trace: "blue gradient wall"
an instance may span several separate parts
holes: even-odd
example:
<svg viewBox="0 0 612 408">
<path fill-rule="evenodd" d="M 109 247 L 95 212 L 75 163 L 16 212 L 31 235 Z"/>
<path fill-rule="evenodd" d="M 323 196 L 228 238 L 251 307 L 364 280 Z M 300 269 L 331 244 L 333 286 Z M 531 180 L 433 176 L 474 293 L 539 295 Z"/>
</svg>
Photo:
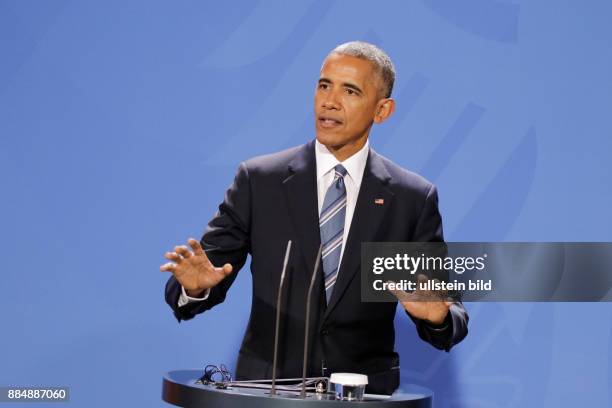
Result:
<svg viewBox="0 0 612 408">
<path fill-rule="evenodd" d="M 243 269 L 224 304 L 192 321 L 178 324 L 163 301 L 164 274 L 158 273 L 164 251 L 203 231 L 242 159 L 301 143 L 313 137 L 312 100 L 317 73 L 325 54 L 338 43 L 359 38 L 380 44 L 393 58 L 398 71 L 395 94 L 399 109 L 391 120 L 373 130 L 371 146 L 405 167 L 419 172 L 438 184 L 447 240 L 495 241 L 612 241 L 612 204 L 612 76 L 612 3 L 604 1 L 433 0 L 413 1 L 263 1 L 223 2 L 93 1 L 0 1 L 0 244 L 2 259 L 0 294 L 0 385 L 70 385 L 72 407 L 166 406 L 160 399 L 161 374 L 173 368 L 199 368 L 210 362 L 234 363 L 250 307 L 250 275 Z M 610 406 L 612 402 L 612 304 L 511 304 L 467 304 L 471 316 L 469 337 L 448 355 L 417 340 L 412 323 L 399 313 L 396 324 L 403 380 L 434 388 L 437 408 Z"/>
</svg>

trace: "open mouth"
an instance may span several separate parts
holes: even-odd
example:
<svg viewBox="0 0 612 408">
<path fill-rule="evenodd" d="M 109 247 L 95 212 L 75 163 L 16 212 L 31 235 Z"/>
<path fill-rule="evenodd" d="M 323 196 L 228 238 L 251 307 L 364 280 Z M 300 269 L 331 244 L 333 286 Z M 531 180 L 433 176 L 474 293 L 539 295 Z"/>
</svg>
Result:
<svg viewBox="0 0 612 408">
<path fill-rule="evenodd" d="M 318 120 L 321 126 L 325 128 L 329 128 L 338 126 L 342 124 L 342 121 L 338 119 L 326 116 L 320 116 L 319 115 Z"/>
</svg>

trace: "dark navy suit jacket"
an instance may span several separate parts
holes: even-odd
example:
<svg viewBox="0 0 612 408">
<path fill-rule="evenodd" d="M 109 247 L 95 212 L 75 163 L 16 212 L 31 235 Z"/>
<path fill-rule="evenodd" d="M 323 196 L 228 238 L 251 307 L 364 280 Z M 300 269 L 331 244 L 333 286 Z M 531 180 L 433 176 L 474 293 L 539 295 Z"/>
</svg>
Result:
<svg viewBox="0 0 612 408">
<path fill-rule="evenodd" d="M 320 241 L 314 140 L 307 144 L 274 154 L 254 158 L 241 164 L 234 181 L 202 239 L 202 244 L 213 265 L 232 264 L 235 272 L 211 290 L 207 300 L 178 307 L 177 302 L 182 289 L 173 276 L 166 285 L 166 300 L 179 321 L 190 319 L 222 302 L 236 275 L 250 253 L 253 290 L 250 319 L 239 353 L 236 370 L 236 379 L 271 379 L 277 293 L 287 241 L 292 239 L 294 246 L 287 270 L 282 307 L 278 372 L 279 378 L 301 377 L 304 341 L 305 300 Z M 390 394 L 399 386 L 399 355 L 394 351 L 396 303 L 361 303 L 360 251 L 361 241 L 443 241 L 443 234 L 435 187 L 425 179 L 400 167 L 370 149 L 338 277 L 329 304 L 325 302 L 322 270 L 318 274 L 311 309 L 309 376 L 328 375 L 332 372 L 348 372 L 363 373 L 369 376 L 368 392 Z M 447 351 L 466 336 L 468 317 L 462 305 L 458 303 L 453 305 L 445 323 L 446 329 L 439 330 L 418 319 L 413 319 L 420 337 L 437 348 Z M 382 198 L 385 204 L 377 205 L 373 200 Z"/>
</svg>

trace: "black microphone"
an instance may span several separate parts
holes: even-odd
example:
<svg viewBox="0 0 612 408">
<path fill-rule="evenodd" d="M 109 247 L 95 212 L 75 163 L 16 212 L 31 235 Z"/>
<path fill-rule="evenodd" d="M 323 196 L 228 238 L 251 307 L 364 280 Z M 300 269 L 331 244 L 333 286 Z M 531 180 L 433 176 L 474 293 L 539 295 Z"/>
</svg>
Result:
<svg viewBox="0 0 612 408">
<path fill-rule="evenodd" d="M 301 398 L 306 398 L 306 377 L 307 373 L 308 353 L 309 324 L 310 316 L 310 309 L 311 297 L 316 277 L 316 274 L 319 268 L 322 252 L 323 243 L 319 248 L 313 272 L 311 276 L 311 279 L 306 302 L 305 330 L 304 343 L 303 375 L 302 380 Z"/>
<path fill-rule="evenodd" d="M 276 309 L 276 319 L 275 330 L 274 345 L 273 364 L 272 379 L 271 386 L 270 395 L 276 395 L 276 374 L 278 351 L 279 330 L 280 320 L 280 311 L 282 295 L 282 291 L 283 287 L 286 270 L 291 250 L 292 241 L 290 239 L 287 244 L 287 247 L 284 260 L 283 267 L 280 279 Z"/>
</svg>

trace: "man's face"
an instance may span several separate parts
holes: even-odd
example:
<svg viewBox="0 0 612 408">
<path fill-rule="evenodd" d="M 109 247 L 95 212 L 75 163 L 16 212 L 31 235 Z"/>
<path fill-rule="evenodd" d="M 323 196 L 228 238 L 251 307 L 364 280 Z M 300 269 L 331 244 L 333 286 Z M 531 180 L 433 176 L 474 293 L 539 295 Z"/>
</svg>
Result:
<svg viewBox="0 0 612 408">
<path fill-rule="evenodd" d="M 351 56 L 332 54 L 325 61 L 321 70 L 314 101 L 314 105 L 316 125 L 316 136 L 319 142 L 328 147 L 336 156 L 339 160 L 343 160 L 359 150 L 365 143 L 381 100 L 379 83 L 374 64 L 369 61 Z"/>
</svg>

